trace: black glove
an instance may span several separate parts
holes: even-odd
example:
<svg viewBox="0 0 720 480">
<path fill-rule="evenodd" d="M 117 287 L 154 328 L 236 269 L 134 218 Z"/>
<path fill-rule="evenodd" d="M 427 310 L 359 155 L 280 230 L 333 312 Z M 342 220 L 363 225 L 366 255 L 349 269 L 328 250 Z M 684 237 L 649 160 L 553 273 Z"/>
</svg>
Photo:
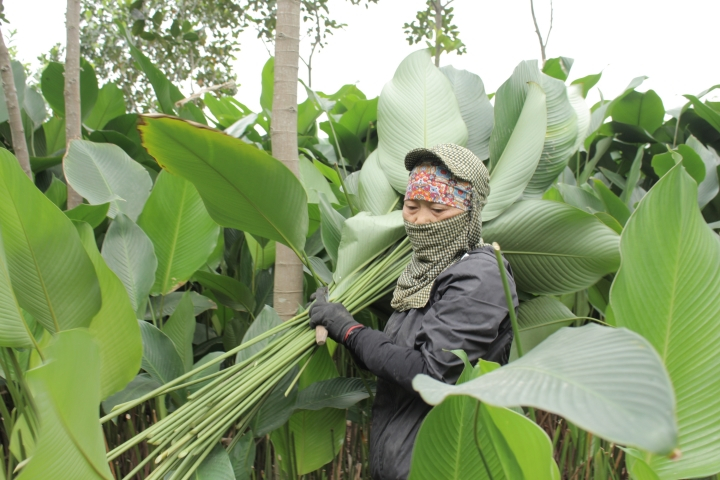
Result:
<svg viewBox="0 0 720 480">
<path fill-rule="evenodd" d="M 352 316 L 342 304 L 328 302 L 327 296 L 328 292 L 327 287 L 320 287 L 316 291 L 310 298 L 316 302 L 310 307 L 310 327 L 313 329 L 319 325 L 324 326 L 328 332 L 328 336 L 338 343 L 344 343 L 351 328 L 355 331 L 363 327 L 360 323 L 356 322 Z"/>
</svg>

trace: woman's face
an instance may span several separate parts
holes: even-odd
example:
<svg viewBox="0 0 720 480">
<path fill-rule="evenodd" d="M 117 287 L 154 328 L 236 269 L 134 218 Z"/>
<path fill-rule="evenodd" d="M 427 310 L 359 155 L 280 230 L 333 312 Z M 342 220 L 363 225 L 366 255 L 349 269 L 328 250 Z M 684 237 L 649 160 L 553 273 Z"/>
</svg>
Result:
<svg viewBox="0 0 720 480">
<path fill-rule="evenodd" d="M 405 200 L 402 212 L 404 220 L 411 223 L 420 225 L 444 220 L 450 218 L 463 212 L 461 209 L 443 204 L 436 203 L 423 200 Z"/>
</svg>

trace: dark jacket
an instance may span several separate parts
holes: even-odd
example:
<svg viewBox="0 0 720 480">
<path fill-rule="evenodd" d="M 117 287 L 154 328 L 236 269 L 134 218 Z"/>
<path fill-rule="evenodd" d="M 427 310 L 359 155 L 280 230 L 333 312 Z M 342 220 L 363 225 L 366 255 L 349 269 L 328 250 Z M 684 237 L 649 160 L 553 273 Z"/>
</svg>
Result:
<svg viewBox="0 0 720 480">
<path fill-rule="evenodd" d="M 412 388 L 411 382 L 416 375 L 421 373 L 451 384 L 455 383 L 463 369 L 463 362 L 448 350 L 463 349 L 473 364 L 480 358 L 503 364 L 507 362 L 513 335 L 500 274 L 492 246 L 484 246 L 471 252 L 436 278 L 428 303 L 424 308 L 392 313 L 384 332 L 366 328 L 350 336 L 346 343 L 361 368 L 367 369 L 378 377 L 377 390 L 373 407 L 370 443 L 370 463 L 373 480 L 404 480 L 408 477 L 415 438 L 424 418 L 431 409 Z M 509 264 L 505 263 L 514 304 L 517 309 L 518 302 Z"/>
</svg>

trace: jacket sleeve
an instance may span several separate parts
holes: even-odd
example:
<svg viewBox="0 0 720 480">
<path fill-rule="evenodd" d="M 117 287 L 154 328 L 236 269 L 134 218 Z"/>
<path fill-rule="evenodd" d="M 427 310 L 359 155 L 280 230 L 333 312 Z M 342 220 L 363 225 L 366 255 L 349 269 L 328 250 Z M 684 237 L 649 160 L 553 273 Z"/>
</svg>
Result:
<svg viewBox="0 0 720 480">
<path fill-rule="evenodd" d="M 494 255 L 488 252 L 480 252 L 458 263 L 439 277 L 435 295 L 436 301 L 425 314 L 413 348 L 395 345 L 385 333 L 366 328 L 361 330 L 349 337 L 346 345 L 359 360 L 375 375 L 412 391 L 411 380 L 418 374 L 425 374 L 447 383 L 454 383 L 462 372 L 463 362 L 449 350 L 463 349 L 472 363 L 483 357 L 497 336 L 501 324 L 508 314 L 502 283 Z M 513 278 L 508 274 L 514 305 L 518 305 Z"/>
</svg>

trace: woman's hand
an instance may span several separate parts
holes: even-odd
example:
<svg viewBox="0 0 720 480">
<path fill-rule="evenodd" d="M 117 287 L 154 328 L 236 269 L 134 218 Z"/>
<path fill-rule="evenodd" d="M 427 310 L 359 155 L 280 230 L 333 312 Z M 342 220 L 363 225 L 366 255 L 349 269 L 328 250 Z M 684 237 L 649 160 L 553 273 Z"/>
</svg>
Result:
<svg viewBox="0 0 720 480">
<path fill-rule="evenodd" d="M 327 330 L 330 338 L 339 343 L 344 343 L 351 331 L 355 331 L 363 327 L 360 323 L 356 322 L 352 316 L 342 304 L 329 302 L 327 298 L 328 292 L 327 287 L 320 287 L 310 298 L 316 302 L 310 307 L 310 327 L 314 328 L 320 325 L 324 326 Z"/>
</svg>

